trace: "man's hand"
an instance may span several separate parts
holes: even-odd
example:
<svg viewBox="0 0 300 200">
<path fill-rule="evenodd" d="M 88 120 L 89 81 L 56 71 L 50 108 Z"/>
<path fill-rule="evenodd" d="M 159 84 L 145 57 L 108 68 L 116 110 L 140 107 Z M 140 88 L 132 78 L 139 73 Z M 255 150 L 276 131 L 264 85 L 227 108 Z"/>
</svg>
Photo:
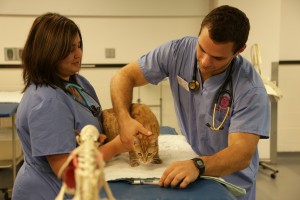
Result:
<svg viewBox="0 0 300 200">
<path fill-rule="evenodd" d="M 137 121 L 131 118 L 128 120 L 120 126 L 120 138 L 123 144 L 128 150 L 132 150 L 133 148 L 134 136 L 135 136 L 140 133 L 145 135 L 148 136 L 152 134 L 152 132 L 143 127 L 144 126 Z"/>
<path fill-rule="evenodd" d="M 190 183 L 195 181 L 199 175 L 199 171 L 192 160 L 186 160 L 182 161 L 177 161 L 172 163 L 164 172 L 161 178 L 160 177 L 159 185 L 165 187 L 171 186 L 172 187 L 186 188 Z"/>
</svg>

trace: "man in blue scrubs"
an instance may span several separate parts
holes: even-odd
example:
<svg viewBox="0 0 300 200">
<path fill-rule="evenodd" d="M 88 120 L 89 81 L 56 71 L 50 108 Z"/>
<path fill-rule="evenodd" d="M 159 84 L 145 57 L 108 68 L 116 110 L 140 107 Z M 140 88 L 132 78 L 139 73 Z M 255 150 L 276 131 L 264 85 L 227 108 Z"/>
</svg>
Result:
<svg viewBox="0 0 300 200">
<path fill-rule="evenodd" d="M 175 109 L 181 131 L 193 149 L 200 156 L 187 160 L 174 162 L 164 172 L 160 180 L 160 185 L 164 187 L 176 187 L 185 188 L 202 175 L 221 177 L 227 181 L 246 189 L 247 194 L 238 199 L 255 199 L 256 193 L 256 177 L 259 165 L 257 146 L 259 138 L 269 138 L 270 112 L 269 99 L 261 78 L 249 62 L 239 54 L 245 50 L 250 28 L 248 17 L 239 9 L 229 6 L 220 6 L 209 13 L 202 22 L 199 37 L 185 37 L 181 39 L 171 41 L 162 45 L 121 69 L 113 78 L 111 82 L 111 93 L 114 110 L 118 115 L 122 142 L 131 148 L 134 135 L 140 132 L 146 134 L 152 134 L 136 121 L 131 118 L 128 112 L 132 99 L 133 87 L 141 86 L 149 83 L 156 84 L 168 77 L 174 101 Z"/>
</svg>

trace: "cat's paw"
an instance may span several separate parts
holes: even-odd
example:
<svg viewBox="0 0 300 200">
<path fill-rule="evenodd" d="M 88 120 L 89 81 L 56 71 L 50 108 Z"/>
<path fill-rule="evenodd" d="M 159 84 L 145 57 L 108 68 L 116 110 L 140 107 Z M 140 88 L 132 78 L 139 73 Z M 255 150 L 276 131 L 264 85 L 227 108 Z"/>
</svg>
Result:
<svg viewBox="0 0 300 200">
<path fill-rule="evenodd" d="M 129 164 L 132 166 L 130 167 L 135 167 L 139 166 L 139 163 L 137 162 L 133 162 Z"/>
<path fill-rule="evenodd" d="M 152 160 L 151 164 L 161 164 L 162 162 L 163 161 L 159 158 L 156 158 Z"/>
</svg>

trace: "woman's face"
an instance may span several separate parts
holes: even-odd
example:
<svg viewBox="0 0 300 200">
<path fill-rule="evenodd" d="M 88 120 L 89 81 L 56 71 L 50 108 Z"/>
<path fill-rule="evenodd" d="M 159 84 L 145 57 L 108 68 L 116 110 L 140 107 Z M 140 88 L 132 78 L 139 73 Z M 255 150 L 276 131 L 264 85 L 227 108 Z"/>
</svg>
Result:
<svg viewBox="0 0 300 200">
<path fill-rule="evenodd" d="M 70 54 L 64 59 L 59 62 L 58 69 L 59 76 L 63 79 L 69 81 L 70 76 L 73 75 L 79 71 L 81 67 L 82 51 L 80 38 L 78 33 L 75 39 L 73 42 Z"/>
</svg>

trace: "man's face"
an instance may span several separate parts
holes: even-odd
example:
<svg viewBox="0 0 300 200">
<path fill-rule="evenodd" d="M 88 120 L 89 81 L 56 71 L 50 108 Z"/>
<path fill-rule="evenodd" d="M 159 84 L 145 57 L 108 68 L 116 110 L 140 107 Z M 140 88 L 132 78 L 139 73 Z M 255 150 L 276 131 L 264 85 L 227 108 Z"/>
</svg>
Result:
<svg viewBox="0 0 300 200">
<path fill-rule="evenodd" d="M 197 59 L 199 67 L 203 81 L 204 81 L 210 77 L 218 74 L 224 72 L 222 71 L 226 70 L 232 60 L 239 52 L 238 52 L 234 54 L 233 49 L 233 42 L 221 43 L 217 43 L 212 40 L 209 35 L 208 29 L 205 26 L 202 30 L 198 39 L 197 48 L 196 53 L 197 51 Z"/>
</svg>

